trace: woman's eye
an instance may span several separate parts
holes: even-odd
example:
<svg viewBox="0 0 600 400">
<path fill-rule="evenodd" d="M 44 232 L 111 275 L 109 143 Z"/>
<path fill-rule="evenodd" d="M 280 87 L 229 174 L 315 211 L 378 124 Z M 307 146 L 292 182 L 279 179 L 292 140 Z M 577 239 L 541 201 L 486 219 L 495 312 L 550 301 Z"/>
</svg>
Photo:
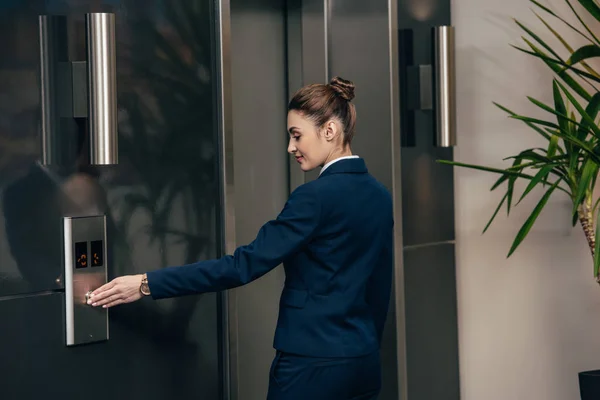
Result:
<svg viewBox="0 0 600 400">
<path fill-rule="evenodd" d="M 300 136 L 294 136 L 294 138 L 297 142 L 300 138 Z"/>
</svg>

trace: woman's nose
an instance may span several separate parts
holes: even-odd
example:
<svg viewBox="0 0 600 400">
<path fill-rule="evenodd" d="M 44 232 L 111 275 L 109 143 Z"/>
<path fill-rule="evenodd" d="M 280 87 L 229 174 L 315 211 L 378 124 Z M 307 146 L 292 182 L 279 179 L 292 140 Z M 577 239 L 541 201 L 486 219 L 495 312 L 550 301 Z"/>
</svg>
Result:
<svg viewBox="0 0 600 400">
<path fill-rule="evenodd" d="M 296 148 L 292 142 L 291 139 L 288 145 L 288 153 L 293 154 L 295 151 L 296 153 Z"/>
</svg>

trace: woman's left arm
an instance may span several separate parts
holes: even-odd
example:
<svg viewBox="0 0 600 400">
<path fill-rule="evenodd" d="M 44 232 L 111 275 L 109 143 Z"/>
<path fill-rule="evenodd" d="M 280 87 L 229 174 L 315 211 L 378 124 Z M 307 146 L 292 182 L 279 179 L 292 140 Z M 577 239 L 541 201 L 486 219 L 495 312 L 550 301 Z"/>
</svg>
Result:
<svg viewBox="0 0 600 400">
<path fill-rule="evenodd" d="M 152 298 L 157 299 L 224 290 L 244 285 L 262 276 L 276 267 L 286 258 L 296 252 L 312 238 L 320 222 L 321 206 L 313 185 L 309 183 L 301 186 L 292 193 L 284 208 L 276 219 L 268 222 L 262 226 L 255 240 L 248 245 L 237 248 L 234 253 L 215 260 L 209 260 L 181 266 L 169 267 L 153 271 L 147 273 L 148 284 Z M 117 278 L 94 291 L 90 303 L 96 306 L 112 306 L 138 300 L 141 296 L 139 289 L 142 275 L 132 275 Z"/>
</svg>

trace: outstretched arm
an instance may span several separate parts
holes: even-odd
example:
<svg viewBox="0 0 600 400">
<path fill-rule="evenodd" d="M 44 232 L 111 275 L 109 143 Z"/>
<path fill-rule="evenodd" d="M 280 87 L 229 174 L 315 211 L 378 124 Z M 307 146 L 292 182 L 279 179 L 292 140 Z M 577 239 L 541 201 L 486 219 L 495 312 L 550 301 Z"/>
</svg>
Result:
<svg viewBox="0 0 600 400">
<path fill-rule="evenodd" d="M 319 224 L 321 208 L 317 196 L 312 185 L 303 185 L 294 191 L 278 217 L 262 226 L 255 240 L 248 245 L 237 248 L 234 253 L 215 260 L 203 261 L 186 265 L 166 268 L 146 273 L 152 298 L 157 299 L 229 289 L 246 284 L 262 276 L 280 264 L 285 259 L 296 252 L 311 240 Z M 137 300 L 142 296 L 132 296 L 134 289 L 139 291 L 140 276 L 117 278 L 94 291 L 91 303 L 96 306 L 111 306 Z"/>
</svg>

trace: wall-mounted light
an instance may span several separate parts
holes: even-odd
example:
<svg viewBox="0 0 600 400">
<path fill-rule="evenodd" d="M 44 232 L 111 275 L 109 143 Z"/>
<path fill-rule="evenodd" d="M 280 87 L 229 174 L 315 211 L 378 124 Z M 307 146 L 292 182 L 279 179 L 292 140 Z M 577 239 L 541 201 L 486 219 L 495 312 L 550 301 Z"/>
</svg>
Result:
<svg viewBox="0 0 600 400">
<path fill-rule="evenodd" d="M 67 16 L 39 16 L 41 125 L 42 149 L 41 163 L 45 165 L 70 165 L 81 149 L 77 143 L 77 138 L 71 133 L 75 120 L 86 119 L 80 126 L 87 126 L 86 130 L 89 134 L 90 163 L 97 165 L 118 164 L 118 147 L 116 83 L 115 15 L 106 13 L 86 13 L 86 37 L 87 59 L 83 61 L 70 61 L 68 45 Z"/>
<path fill-rule="evenodd" d="M 413 65 L 412 59 L 413 43 L 413 30 L 401 30 L 399 39 L 400 53 L 403 58 L 400 63 L 401 79 L 403 80 L 402 101 L 405 114 L 403 129 L 402 146 L 407 147 L 414 146 L 416 141 L 415 134 L 414 115 L 415 111 L 433 111 L 434 131 L 434 145 L 438 147 L 451 147 L 456 145 L 456 110 L 455 87 L 454 26 L 440 26 L 432 28 L 432 63 L 425 65 Z"/>
<path fill-rule="evenodd" d="M 439 147 L 451 147 L 456 145 L 456 96 L 455 73 L 455 50 L 454 27 L 450 26 L 442 26 L 433 28 L 433 88 L 433 92 L 435 95 L 435 117 L 436 145 Z"/>
<path fill-rule="evenodd" d="M 91 164 L 118 164 L 117 104 L 116 93 L 116 55 L 115 32 L 115 15 L 107 13 L 92 13 L 86 15 L 87 48 L 88 96 L 88 108 L 91 158 Z"/>
</svg>

